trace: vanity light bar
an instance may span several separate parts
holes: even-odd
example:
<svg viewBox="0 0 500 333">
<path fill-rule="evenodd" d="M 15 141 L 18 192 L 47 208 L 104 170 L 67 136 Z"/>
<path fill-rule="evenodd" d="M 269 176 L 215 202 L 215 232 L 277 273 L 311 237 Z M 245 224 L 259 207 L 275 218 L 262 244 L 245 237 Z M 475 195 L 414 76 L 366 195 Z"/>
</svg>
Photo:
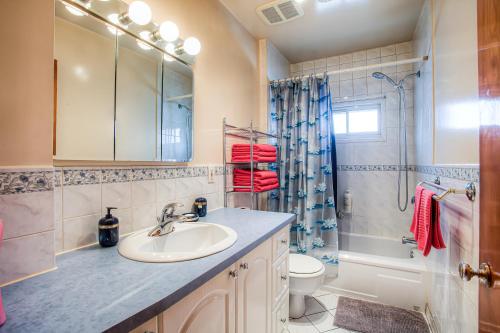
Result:
<svg viewBox="0 0 500 333">
<path fill-rule="evenodd" d="M 125 33 L 137 40 L 139 46 L 144 50 L 151 49 L 155 49 L 163 53 L 166 60 L 171 61 L 175 59 L 189 66 L 189 64 L 186 60 L 180 59 L 179 56 L 185 53 L 191 56 L 199 54 L 201 50 L 201 44 L 198 39 L 194 37 L 190 37 L 185 40 L 179 39 L 179 30 L 176 24 L 171 21 L 163 21 L 157 31 L 151 32 L 145 30 L 137 35 L 131 32 L 127 29 L 129 24 L 133 22 L 138 24 L 146 21 L 150 14 L 144 5 L 148 6 L 144 1 L 135 1 L 130 4 L 129 9 L 126 13 L 119 14 L 113 13 L 106 18 L 95 12 L 90 9 L 91 0 L 60 0 L 65 6 L 73 8 L 72 14 L 81 16 L 85 15 L 89 15 L 104 22 L 111 33 L 115 35 L 121 35 Z M 166 47 L 162 48 L 155 44 L 161 41 L 167 41 Z M 133 3 L 137 3 L 132 8 L 136 9 L 130 9 Z"/>
</svg>

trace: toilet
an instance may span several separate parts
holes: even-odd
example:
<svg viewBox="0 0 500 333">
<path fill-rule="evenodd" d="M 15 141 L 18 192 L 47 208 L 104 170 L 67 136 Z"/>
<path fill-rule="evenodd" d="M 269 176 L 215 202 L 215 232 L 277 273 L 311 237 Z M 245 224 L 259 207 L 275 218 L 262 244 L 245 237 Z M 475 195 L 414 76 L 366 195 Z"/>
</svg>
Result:
<svg viewBox="0 0 500 333">
<path fill-rule="evenodd" d="M 290 297 L 289 316 L 292 318 L 299 318 L 303 316 L 305 312 L 305 295 L 312 295 L 323 283 L 325 268 L 322 262 L 315 258 L 306 255 L 298 254 L 290 254 L 289 262 L 290 292 Z"/>
</svg>

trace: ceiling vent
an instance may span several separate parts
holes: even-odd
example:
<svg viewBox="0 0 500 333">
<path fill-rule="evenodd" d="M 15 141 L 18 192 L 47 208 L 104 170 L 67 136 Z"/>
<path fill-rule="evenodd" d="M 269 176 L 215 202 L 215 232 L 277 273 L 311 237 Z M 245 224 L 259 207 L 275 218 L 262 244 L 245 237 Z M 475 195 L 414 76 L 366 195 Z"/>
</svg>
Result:
<svg viewBox="0 0 500 333">
<path fill-rule="evenodd" d="M 304 15 L 303 9 L 301 7 L 295 0 L 277 0 L 260 6 L 256 9 L 257 13 L 261 18 L 265 22 L 270 25 L 275 25 L 285 23 L 300 17 Z"/>
</svg>

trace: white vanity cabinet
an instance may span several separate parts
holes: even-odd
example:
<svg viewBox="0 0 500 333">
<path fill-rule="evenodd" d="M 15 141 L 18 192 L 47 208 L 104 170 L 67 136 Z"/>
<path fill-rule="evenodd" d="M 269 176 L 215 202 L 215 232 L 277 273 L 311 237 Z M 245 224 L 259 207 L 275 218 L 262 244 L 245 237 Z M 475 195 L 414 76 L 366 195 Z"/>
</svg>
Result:
<svg viewBox="0 0 500 333">
<path fill-rule="evenodd" d="M 278 333 L 287 331 L 288 319 L 288 256 L 289 230 L 288 226 L 263 243 L 200 287 L 158 316 L 157 330 L 152 332 L 165 333 Z M 149 332 L 143 324 L 133 332 Z"/>
</svg>

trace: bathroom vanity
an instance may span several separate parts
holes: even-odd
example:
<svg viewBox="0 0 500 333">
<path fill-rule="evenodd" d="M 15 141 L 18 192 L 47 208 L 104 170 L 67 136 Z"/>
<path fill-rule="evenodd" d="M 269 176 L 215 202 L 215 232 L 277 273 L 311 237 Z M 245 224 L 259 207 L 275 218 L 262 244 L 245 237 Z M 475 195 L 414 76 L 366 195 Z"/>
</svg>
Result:
<svg viewBox="0 0 500 333">
<path fill-rule="evenodd" d="M 61 255 L 57 259 L 57 270 L 2 288 L 8 319 L 0 332 L 54 332 L 58 331 L 85 332 L 188 332 L 192 333 L 249 332 L 285 332 L 288 322 L 288 269 L 289 225 L 296 217 L 288 214 L 224 208 L 209 213 L 202 221 L 208 223 L 215 223 L 232 228 L 238 235 L 236 242 L 224 251 L 200 259 L 169 263 L 147 263 L 130 260 L 120 256 L 116 248 L 102 248 L 95 246 Z"/>
</svg>

